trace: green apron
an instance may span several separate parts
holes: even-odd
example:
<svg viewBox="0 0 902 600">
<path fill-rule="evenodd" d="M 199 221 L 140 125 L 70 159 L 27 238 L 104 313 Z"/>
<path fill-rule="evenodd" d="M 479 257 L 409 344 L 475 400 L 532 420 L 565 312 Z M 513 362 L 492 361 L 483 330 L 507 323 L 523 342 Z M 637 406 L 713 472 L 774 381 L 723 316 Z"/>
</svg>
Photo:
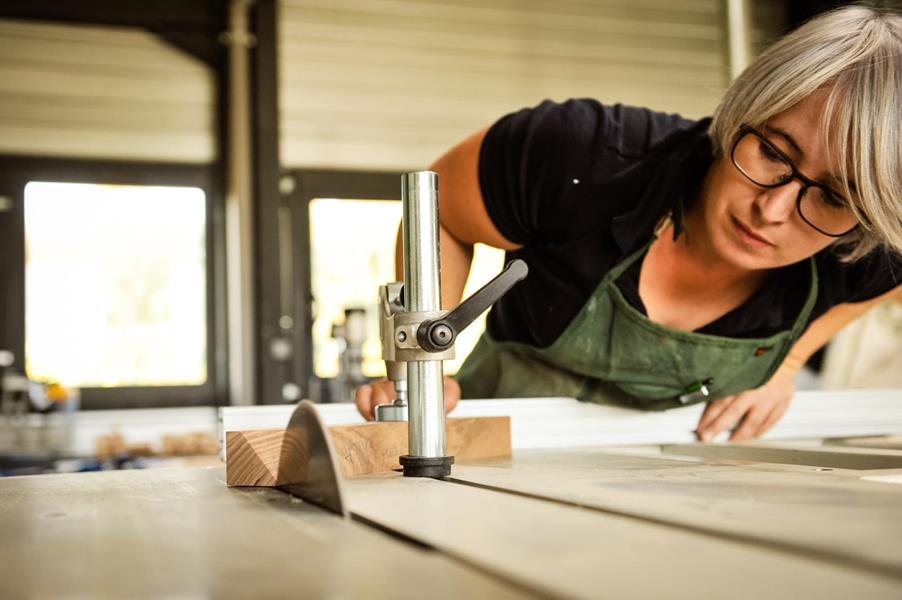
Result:
<svg viewBox="0 0 902 600">
<path fill-rule="evenodd" d="M 646 253 L 656 237 L 609 271 L 580 311 L 560 336 L 549 347 L 539 348 L 520 343 L 495 341 L 485 332 L 457 375 L 463 398 L 548 397 L 574 397 L 580 400 L 652 410 L 662 410 L 703 401 L 709 401 L 759 387 L 769 380 L 804 329 L 816 301 L 818 285 L 816 265 L 813 257 L 809 260 L 811 277 L 807 300 L 791 329 L 765 338 L 733 338 L 675 330 L 653 322 L 626 301 L 614 282 L 628 267 Z"/>
</svg>

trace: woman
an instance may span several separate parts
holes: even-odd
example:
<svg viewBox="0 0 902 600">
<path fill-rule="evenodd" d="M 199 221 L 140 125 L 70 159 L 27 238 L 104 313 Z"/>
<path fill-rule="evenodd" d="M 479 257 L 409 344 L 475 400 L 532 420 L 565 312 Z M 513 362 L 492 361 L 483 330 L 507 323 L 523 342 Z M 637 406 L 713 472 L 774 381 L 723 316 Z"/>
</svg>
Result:
<svg viewBox="0 0 902 600">
<path fill-rule="evenodd" d="M 902 284 L 902 120 L 902 16 L 864 7 L 847 7 L 816 17 L 772 46 L 731 85 L 713 118 L 695 122 L 649 110 L 574 100 L 561 104 L 549 102 L 507 116 L 456 146 L 432 167 L 440 174 L 443 305 L 459 302 L 476 241 L 499 247 L 529 263 L 530 276 L 511 290 L 489 313 L 487 331 L 454 380 L 446 380 L 446 410 L 462 397 L 573 396 L 584 400 L 658 410 L 708 400 L 697 433 L 705 441 L 736 425 L 731 440 L 760 437 L 782 417 L 794 393 L 794 377 L 806 360 L 844 325 Z M 358 390 L 358 408 L 371 419 L 374 404 L 391 401 L 392 387 L 381 383 Z"/>
</svg>

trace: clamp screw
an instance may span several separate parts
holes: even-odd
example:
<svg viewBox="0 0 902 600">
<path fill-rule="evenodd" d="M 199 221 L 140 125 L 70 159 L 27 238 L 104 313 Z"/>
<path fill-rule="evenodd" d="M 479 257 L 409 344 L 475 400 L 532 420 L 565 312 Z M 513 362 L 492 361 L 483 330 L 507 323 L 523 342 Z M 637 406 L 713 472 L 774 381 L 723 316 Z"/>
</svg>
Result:
<svg viewBox="0 0 902 600">
<path fill-rule="evenodd" d="M 447 346 L 453 339 L 453 332 L 449 326 L 442 324 L 433 328 L 430 333 L 431 340 L 436 346 L 443 347 Z"/>
<path fill-rule="evenodd" d="M 402 343 L 406 341 L 407 337 L 407 335 L 405 331 L 399 331 L 397 334 L 397 338 L 398 342 Z"/>
</svg>

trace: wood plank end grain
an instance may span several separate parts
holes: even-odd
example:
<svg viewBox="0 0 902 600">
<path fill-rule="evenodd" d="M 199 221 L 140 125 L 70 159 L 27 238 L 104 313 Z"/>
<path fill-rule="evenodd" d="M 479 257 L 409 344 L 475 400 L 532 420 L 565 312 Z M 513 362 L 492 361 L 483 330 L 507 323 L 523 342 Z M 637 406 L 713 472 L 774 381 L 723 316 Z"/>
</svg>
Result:
<svg viewBox="0 0 902 600">
<path fill-rule="evenodd" d="M 227 456 L 226 467 L 226 482 L 228 486 L 251 486 L 272 487 L 277 485 L 277 474 L 284 433 L 282 429 L 265 430 L 231 431 L 226 433 Z"/>
</svg>

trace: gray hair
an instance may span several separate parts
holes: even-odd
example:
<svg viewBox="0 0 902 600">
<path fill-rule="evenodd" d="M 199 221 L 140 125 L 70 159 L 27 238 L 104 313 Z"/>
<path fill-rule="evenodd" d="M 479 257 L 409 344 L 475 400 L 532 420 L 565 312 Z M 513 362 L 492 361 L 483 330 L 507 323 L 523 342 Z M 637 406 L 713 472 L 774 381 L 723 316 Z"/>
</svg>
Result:
<svg viewBox="0 0 902 600">
<path fill-rule="evenodd" d="M 902 15 L 894 11 L 863 6 L 848 6 L 819 15 L 779 40 L 760 55 L 731 85 L 714 115 L 710 133 L 716 155 L 726 157 L 740 125 L 761 126 L 770 118 L 788 109 L 821 89 L 830 88 L 822 126 L 828 154 L 839 170 L 840 192 L 851 198 L 849 182 L 855 182 L 857 200 L 852 206 L 862 225 L 836 243 L 845 261 L 854 261 L 880 246 L 902 253 L 902 69 Z"/>
</svg>

